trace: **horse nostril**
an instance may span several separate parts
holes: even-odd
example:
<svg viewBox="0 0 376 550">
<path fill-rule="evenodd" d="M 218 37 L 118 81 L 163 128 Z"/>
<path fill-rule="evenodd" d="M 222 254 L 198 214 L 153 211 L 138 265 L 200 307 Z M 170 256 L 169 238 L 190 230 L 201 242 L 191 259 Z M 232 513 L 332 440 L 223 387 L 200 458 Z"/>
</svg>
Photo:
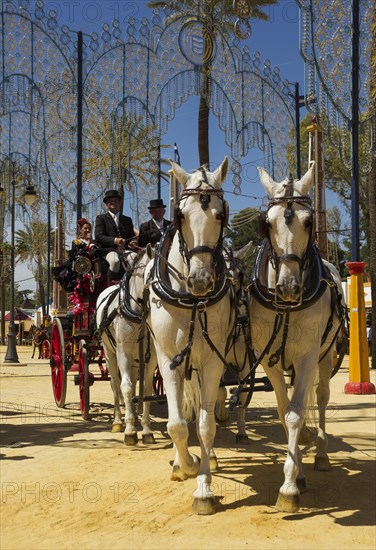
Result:
<svg viewBox="0 0 376 550">
<path fill-rule="evenodd" d="M 283 292 L 283 285 L 281 284 L 277 284 L 276 287 L 277 294 L 280 296 L 282 296 Z"/>
<path fill-rule="evenodd" d="M 299 295 L 300 291 L 300 286 L 298 284 L 294 284 L 292 287 L 292 291 L 294 295 Z"/>
</svg>

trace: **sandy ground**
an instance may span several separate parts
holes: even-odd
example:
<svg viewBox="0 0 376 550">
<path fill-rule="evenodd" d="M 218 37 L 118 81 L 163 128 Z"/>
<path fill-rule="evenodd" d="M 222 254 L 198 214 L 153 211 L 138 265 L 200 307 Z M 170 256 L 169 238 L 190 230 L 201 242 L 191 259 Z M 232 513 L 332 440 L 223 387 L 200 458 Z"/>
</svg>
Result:
<svg viewBox="0 0 376 550">
<path fill-rule="evenodd" d="M 110 433 L 112 393 L 108 382 L 95 382 L 91 389 L 92 417 L 90 422 L 82 421 L 78 407 L 78 390 L 69 374 L 66 409 L 57 409 L 53 399 L 48 361 L 31 360 L 31 348 L 18 348 L 20 366 L 3 364 L 4 347 L 0 351 L 2 429 L 1 434 L 1 476 L 2 498 L 0 545 L 2 549 L 153 549 L 302 549 L 374 549 L 376 545 L 375 514 L 375 395 L 344 395 L 343 388 L 349 377 L 347 360 L 333 381 L 328 417 L 329 448 L 332 470 L 327 473 L 313 471 L 313 450 L 306 450 L 304 459 L 308 490 L 301 498 L 301 510 L 294 514 L 278 513 L 273 506 L 283 477 L 283 465 L 286 449 L 284 433 L 277 419 L 274 393 L 255 393 L 247 414 L 249 445 L 237 446 L 235 442 L 235 418 L 232 414 L 229 426 L 217 428 L 216 446 L 220 469 L 213 477 L 217 513 L 212 516 L 195 516 L 191 508 L 196 481 L 192 479 L 182 483 L 170 481 L 170 462 L 173 456 L 172 445 L 166 432 L 167 406 L 153 403 L 152 412 L 157 443 L 153 446 L 124 447 L 121 434 Z M 198 454 L 197 440 L 192 430 L 190 444 Z M 374 369 L 370 378 L 375 383 Z"/>
</svg>

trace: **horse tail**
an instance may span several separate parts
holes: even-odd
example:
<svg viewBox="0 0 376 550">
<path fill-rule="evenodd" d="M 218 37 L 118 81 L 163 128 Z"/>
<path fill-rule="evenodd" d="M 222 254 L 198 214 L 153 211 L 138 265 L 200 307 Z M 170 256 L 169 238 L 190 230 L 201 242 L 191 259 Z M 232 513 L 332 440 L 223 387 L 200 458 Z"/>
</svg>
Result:
<svg viewBox="0 0 376 550">
<path fill-rule="evenodd" d="M 185 380 L 184 383 L 183 413 L 183 416 L 187 422 L 191 422 L 193 419 L 198 417 L 201 404 L 200 393 L 200 384 L 198 376 L 193 371 L 191 380 Z"/>
</svg>

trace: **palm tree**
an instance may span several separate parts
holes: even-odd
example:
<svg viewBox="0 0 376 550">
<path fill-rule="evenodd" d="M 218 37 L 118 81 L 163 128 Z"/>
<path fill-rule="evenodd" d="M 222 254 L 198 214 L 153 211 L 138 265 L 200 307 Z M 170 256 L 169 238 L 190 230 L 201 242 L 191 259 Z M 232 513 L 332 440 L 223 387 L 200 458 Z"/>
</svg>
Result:
<svg viewBox="0 0 376 550">
<path fill-rule="evenodd" d="M 47 308 L 46 307 L 45 284 L 47 273 L 47 242 L 48 238 L 47 231 L 47 224 L 39 221 L 32 221 L 30 225 L 21 230 L 17 230 L 15 236 L 16 241 L 15 246 L 16 263 L 21 262 L 25 262 L 31 265 L 31 270 L 35 278 L 37 285 L 37 298 L 40 303 L 42 308 L 43 316 L 46 315 Z"/>
<path fill-rule="evenodd" d="M 224 38 L 228 38 L 234 33 L 234 25 L 238 17 L 233 0 L 153 0 L 148 3 L 148 7 L 152 9 L 157 8 L 170 8 L 174 12 L 167 18 L 169 23 L 177 20 L 183 18 L 184 22 L 198 19 L 203 22 L 215 40 L 220 36 Z M 201 68 L 201 74 L 202 78 L 198 116 L 198 148 L 200 165 L 210 164 L 209 143 L 209 122 L 211 87 L 211 67 L 210 62 Z M 254 19 L 268 20 L 268 15 L 261 9 L 266 6 L 275 4 L 278 0 L 244 0 L 252 10 L 250 17 Z M 208 45 L 205 39 L 205 45 Z"/>
</svg>

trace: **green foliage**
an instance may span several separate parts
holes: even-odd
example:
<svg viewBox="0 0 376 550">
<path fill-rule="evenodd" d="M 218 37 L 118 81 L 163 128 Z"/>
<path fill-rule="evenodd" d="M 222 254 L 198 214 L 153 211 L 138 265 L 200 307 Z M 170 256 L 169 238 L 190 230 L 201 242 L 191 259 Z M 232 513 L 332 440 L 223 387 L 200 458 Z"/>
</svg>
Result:
<svg viewBox="0 0 376 550">
<path fill-rule="evenodd" d="M 257 247 L 261 242 L 259 234 L 258 220 L 259 210 L 251 208 L 245 208 L 233 216 L 231 225 L 227 230 L 226 239 L 229 243 L 229 246 L 235 251 L 239 250 L 252 241 L 252 244 L 243 261 L 244 272 L 245 278 L 245 282 L 249 282 L 250 278 L 257 253 Z"/>
<path fill-rule="evenodd" d="M 39 221 L 32 221 L 30 225 L 21 230 L 16 231 L 15 240 L 15 250 L 16 262 L 27 263 L 31 265 L 31 270 L 37 283 L 37 288 L 36 297 L 37 301 L 45 311 L 46 306 L 45 291 L 47 276 L 47 259 L 48 241 L 47 224 Z M 51 240 L 51 250 L 53 250 L 54 232 L 51 232 L 50 238 Z"/>
</svg>

